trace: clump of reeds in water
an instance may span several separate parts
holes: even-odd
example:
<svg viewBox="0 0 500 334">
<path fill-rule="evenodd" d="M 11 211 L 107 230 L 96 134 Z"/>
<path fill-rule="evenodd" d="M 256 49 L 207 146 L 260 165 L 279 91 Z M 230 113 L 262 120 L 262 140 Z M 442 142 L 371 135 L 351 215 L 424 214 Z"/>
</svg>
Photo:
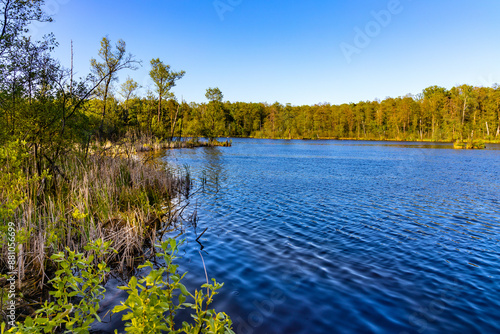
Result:
<svg viewBox="0 0 500 334">
<path fill-rule="evenodd" d="M 74 154 L 62 158 L 58 167 L 58 172 L 30 183 L 24 191 L 26 196 L 24 201 L 16 210 L 10 220 L 16 223 L 18 246 L 17 263 L 19 271 L 19 282 L 24 282 L 20 288 L 26 297 L 38 295 L 41 299 L 40 291 L 51 289 L 45 283 L 52 277 L 56 267 L 50 260 L 51 255 L 67 248 L 81 252 L 89 242 L 101 238 L 106 241 L 113 240 L 113 246 L 118 252 L 110 255 L 104 260 L 119 269 L 132 268 L 137 258 L 143 255 L 144 246 L 154 240 L 150 240 L 156 231 L 172 222 L 175 215 L 170 209 L 170 200 L 179 193 L 190 186 L 188 178 L 175 176 L 170 173 L 151 164 L 143 163 L 137 159 L 99 154 L 92 154 L 85 159 Z M 7 268 L 7 243 L 3 239 L 0 245 L 0 267 Z M 96 256 L 96 263 L 103 259 Z"/>
<path fill-rule="evenodd" d="M 172 141 L 155 139 L 150 137 L 142 137 L 135 142 L 135 152 L 142 152 L 157 151 L 167 149 L 187 148 L 206 147 L 214 147 L 218 146 L 223 147 L 229 147 L 233 144 L 231 140 L 220 141 L 216 140 L 201 140 L 198 138 L 192 138 L 185 140 L 174 140 Z"/>
<path fill-rule="evenodd" d="M 454 148 L 457 149 L 484 149 L 486 148 L 486 144 L 481 140 L 473 140 L 463 141 L 457 140 L 454 144 Z"/>
</svg>

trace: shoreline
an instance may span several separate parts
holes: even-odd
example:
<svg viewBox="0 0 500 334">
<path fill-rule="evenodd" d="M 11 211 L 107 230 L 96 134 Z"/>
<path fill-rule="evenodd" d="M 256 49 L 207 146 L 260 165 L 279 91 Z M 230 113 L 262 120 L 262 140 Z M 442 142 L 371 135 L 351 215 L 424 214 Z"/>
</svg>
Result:
<svg viewBox="0 0 500 334">
<path fill-rule="evenodd" d="M 279 138 L 259 137 L 247 136 L 249 137 L 241 136 L 232 136 L 226 138 L 251 139 L 276 140 L 291 140 L 314 141 L 328 140 L 333 141 L 358 141 L 381 142 L 396 142 L 419 143 L 425 143 L 448 144 L 453 144 L 457 140 L 437 140 L 425 139 L 421 140 L 393 139 L 380 139 L 358 138 L 341 138 L 329 137 L 307 138 Z M 492 140 L 478 139 L 487 144 L 500 144 L 500 139 L 496 140 Z"/>
<path fill-rule="evenodd" d="M 36 178 L 23 189 L 26 199 L 12 213 L 9 219 L 18 234 L 26 234 L 26 239 L 17 243 L 16 248 L 23 250 L 17 257 L 17 274 L 16 314 L 22 318 L 34 315 L 36 311 L 49 296 L 51 288 L 47 281 L 55 277 L 57 266 L 49 257 L 59 251 L 84 251 L 85 245 L 95 239 L 113 240 L 113 247 L 120 252 L 104 256 L 97 254 L 96 258 L 102 259 L 119 275 L 128 275 L 148 257 L 149 249 L 167 229 L 177 229 L 180 210 L 176 204 L 176 198 L 189 196 L 192 184 L 189 173 L 175 176 L 161 167 L 161 163 L 151 163 L 156 157 L 156 153 L 169 149 L 223 146 L 231 146 L 230 141 L 162 141 L 154 139 L 146 147 L 142 141 L 127 138 L 117 142 L 107 141 L 95 144 L 86 152 L 74 152 L 61 159 L 59 173 L 41 178 Z M 8 288 L 7 280 L 0 278 L 0 294 Z M 7 254 L 3 246 L 0 260 L 5 260 Z M 25 159 L 29 160 L 33 157 L 28 154 Z"/>
</svg>

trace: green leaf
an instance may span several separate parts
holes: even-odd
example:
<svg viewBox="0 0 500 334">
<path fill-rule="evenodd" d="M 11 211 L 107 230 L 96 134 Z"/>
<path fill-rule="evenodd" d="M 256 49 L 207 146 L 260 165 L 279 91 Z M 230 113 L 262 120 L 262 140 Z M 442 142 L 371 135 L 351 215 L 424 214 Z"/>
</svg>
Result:
<svg viewBox="0 0 500 334">
<path fill-rule="evenodd" d="M 114 307 L 112 311 L 114 313 L 118 313 L 123 311 L 129 309 L 129 307 L 125 305 L 118 305 Z"/>
<path fill-rule="evenodd" d="M 188 295 L 194 298 L 194 296 L 190 293 L 189 292 L 186 288 L 182 283 L 178 283 L 180 289 L 182 294 L 187 296 Z"/>
<path fill-rule="evenodd" d="M 176 240 L 172 238 L 169 241 L 170 246 L 173 252 L 176 248 Z"/>
<path fill-rule="evenodd" d="M 129 282 L 129 286 L 131 289 L 135 289 L 137 284 L 137 279 L 134 275 L 130 280 Z"/>
</svg>

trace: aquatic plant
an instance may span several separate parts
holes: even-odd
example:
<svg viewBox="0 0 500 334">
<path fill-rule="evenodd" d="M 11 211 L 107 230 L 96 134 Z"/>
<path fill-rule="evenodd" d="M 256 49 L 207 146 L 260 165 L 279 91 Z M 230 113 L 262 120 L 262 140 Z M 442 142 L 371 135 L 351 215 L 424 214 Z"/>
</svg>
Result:
<svg viewBox="0 0 500 334">
<path fill-rule="evenodd" d="M 486 148 L 486 144 L 482 140 L 464 141 L 457 140 L 454 144 L 454 148 L 457 149 L 484 149 Z"/>
<path fill-rule="evenodd" d="M 55 300 L 45 302 L 34 317 L 28 316 L 24 322 L 17 322 L 15 327 L 10 328 L 6 333 L 24 333 L 28 334 L 49 333 L 64 331 L 68 333 L 88 333 L 91 325 L 96 319 L 100 321 L 98 314 L 99 304 L 103 297 L 105 290 L 102 285 L 110 270 L 104 261 L 96 263 L 96 256 L 111 253 L 110 242 L 104 242 L 100 239 L 90 243 L 85 247 L 86 254 L 72 251 L 68 248 L 56 254 L 52 255 L 51 259 L 56 263 L 58 268 L 53 279 L 49 281 L 53 288 L 50 294 Z M 1 333 L 5 333 L 5 323 L 1 323 Z"/>
<path fill-rule="evenodd" d="M 165 330 L 171 333 L 214 333 L 229 334 L 234 333 L 231 328 L 232 322 L 227 313 L 218 313 L 214 310 L 208 308 L 217 292 L 223 285 L 212 279 L 213 283 L 205 283 L 200 290 L 196 290 L 193 296 L 181 282 L 186 273 L 180 275 L 177 270 L 179 266 L 172 262 L 177 258 L 178 244 L 175 239 L 170 239 L 157 246 L 163 250 L 158 255 L 164 259 L 166 265 L 156 268 L 149 260 L 138 268 L 149 268 L 149 275 L 139 280 L 133 276 L 128 285 L 119 288 L 128 292 L 127 300 L 114 308 L 112 313 L 128 312 L 123 315 L 122 319 L 126 321 L 126 332 L 135 334 L 148 333 L 160 333 Z M 185 308 L 190 308 L 195 312 L 191 315 L 194 320 L 194 324 L 183 322 L 181 328 L 175 325 L 175 316 L 178 311 Z M 188 297 L 193 298 L 193 303 L 186 303 Z"/>
<path fill-rule="evenodd" d="M 156 255 L 164 259 L 165 265 L 158 268 L 148 261 L 139 268 L 150 268 L 148 275 L 138 280 L 135 276 L 131 278 L 128 284 L 119 288 L 128 292 L 127 300 L 113 309 L 113 314 L 127 311 L 122 318 L 126 323 L 126 333 L 160 333 L 165 330 L 171 333 L 195 333 L 234 334 L 231 328 L 232 320 L 224 313 L 218 313 L 208 308 L 217 292 L 223 285 L 215 281 L 202 285 L 202 289 L 196 290 L 193 296 L 181 282 L 186 273 L 180 275 L 177 270 L 179 265 L 173 264 L 179 245 L 175 239 L 169 239 L 156 247 L 162 250 Z M 103 283 L 110 270 L 104 261 L 95 264 L 96 254 L 106 254 L 112 252 L 111 242 L 104 242 L 100 239 L 85 246 L 86 253 L 77 253 L 68 249 L 51 256 L 58 266 L 55 277 L 49 282 L 54 287 L 50 294 L 54 300 L 45 302 L 43 306 L 34 317 L 28 316 L 24 322 L 17 322 L 15 327 L 6 330 L 6 323 L 1 323 L 1 333 L 52 333 L 56 332 L 75 333 L 89 333 L 92 322 L 101 320 L 98 314 L 99 306 L 105 291 Z M 180 326 L 176 326 L 175 317 L 177 310 L 188 308 L 193 310 L 194 323 L 183 322 Z M 193 298 L 194 303 L 186 303 L 187 297 Z"/>
</svg>

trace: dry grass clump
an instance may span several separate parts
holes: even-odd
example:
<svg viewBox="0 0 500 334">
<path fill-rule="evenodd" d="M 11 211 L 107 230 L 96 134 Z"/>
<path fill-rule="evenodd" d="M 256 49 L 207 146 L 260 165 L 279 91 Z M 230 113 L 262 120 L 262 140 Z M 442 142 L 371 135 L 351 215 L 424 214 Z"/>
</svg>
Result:
<svg viewBox="0 0 500 334">
<path fill-rule="evenodd" d="M 176 217 L 170 204 L 172 199 L 190 187 L 189 176 L 178 177 L 163 169 L 150 163 L 144 163 L 137 158 L 112 156 L 94 153 L 86 158 L 74 154 L 62 158 L 56 173 L 28 183 L 24 189 L 25 201 L 15 210 L 11 221 L 16 223 L 18 251 L 17 258 L 19 282 L 23 282 L 22 290 L 35 293 L 47 288 L 46 283 L 56 269 L 50 258 L 53 253 L 64 251 L 66 247 L 81 252 L 86 244 L 100 238 L 113 241 L 113 246 L 118 252 L 104 259 L 120 270 L 133 267 L 136 259 L 144 255 L 144 246 L 150 243 L 157 230 L 169 226 Z M 0 247 L 0 268 L 7 268 L 7 252 L 6 240 L 2 240 Z M 96 257 L 95 262 L 102 260 Z M 4 234 L 0 239 L 6 239 Z"/>
<path fill-rule="evenodd" d="M 163 141 L 147 137 L 140 137 L 134 144 L 135 152 L 143 152 L 156 151 L 168 149 L 188 148 L 203 147 L 213 147 L 217 146 L 228 147 L 233 143 L 229 140 L 223 141 L 211 140 L 213 141 L 201 140 L 198 138 L 192 138 L 184 140 L 167 141 Z"/>
</svg>

